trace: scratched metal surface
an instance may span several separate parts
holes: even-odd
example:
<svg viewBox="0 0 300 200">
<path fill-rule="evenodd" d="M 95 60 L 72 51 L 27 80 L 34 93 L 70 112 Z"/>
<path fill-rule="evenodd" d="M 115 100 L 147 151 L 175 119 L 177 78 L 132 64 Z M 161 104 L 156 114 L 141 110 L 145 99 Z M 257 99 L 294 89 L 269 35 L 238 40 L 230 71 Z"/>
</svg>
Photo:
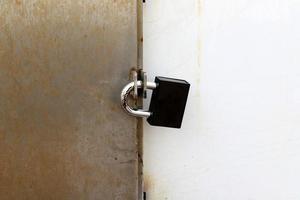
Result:
<svg viewBox="0 0 300 200">
<path fill-rule="evenodd" d="M 131 200 L 136 199 L 137 195 L 138 176 L 137 145 L 137 123 L 135 119 L 125 115 L 119 107 L 119 91 L 126 82 L 129 69 L 137 64 L 137 22 L 136 1 L 132 0 L 21 0 L 1 0 L 0 5 L 0 200 L 27 199 L 33 200 L 48 199 L 58 200 L 91 199 L 110 200 L 114 199 Z"/>
</svg>

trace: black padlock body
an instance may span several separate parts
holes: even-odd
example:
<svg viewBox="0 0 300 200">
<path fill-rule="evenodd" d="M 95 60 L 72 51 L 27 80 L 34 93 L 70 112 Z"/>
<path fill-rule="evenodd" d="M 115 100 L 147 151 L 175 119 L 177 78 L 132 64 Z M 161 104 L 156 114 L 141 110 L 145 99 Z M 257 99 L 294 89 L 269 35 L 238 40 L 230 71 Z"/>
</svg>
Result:
<svg viewBox="0 0 300 200">
<path fill-rule="evenodd" d="M 153 91 L 151 99 L 149 111 L 153 114 L 147 119 L 150 125 L 167 127 L 176 128 L 181 128 L 182 121 L 187 100 L 190 86 L 190 84 L 184 80 L 168 78 L 164 77 L 156 77 L 155 80 L 158 86 Z"/>
</svg>

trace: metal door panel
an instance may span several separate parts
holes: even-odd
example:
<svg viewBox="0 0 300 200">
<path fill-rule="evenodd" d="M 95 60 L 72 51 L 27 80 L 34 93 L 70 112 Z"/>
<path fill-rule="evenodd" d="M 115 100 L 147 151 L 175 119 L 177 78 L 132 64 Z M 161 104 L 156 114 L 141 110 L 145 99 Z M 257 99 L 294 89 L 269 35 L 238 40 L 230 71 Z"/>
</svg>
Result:
<svg viewBox="0 0 300 200">
<path fill-rule="evenodd" d="M 136 199 L 138 191 L 138 172 L 137 121 L 123 113 L 119 106 L 119 91 L 126 82 L 129 69 L 137 64 L 137 3 L 133 0 L 122 0 L 118 1 L 104 0 L 1 0 L 0 5 L 0 199 L 33 199 L 101 199 L 105 200 L 116 199 Z"/>
</svg>

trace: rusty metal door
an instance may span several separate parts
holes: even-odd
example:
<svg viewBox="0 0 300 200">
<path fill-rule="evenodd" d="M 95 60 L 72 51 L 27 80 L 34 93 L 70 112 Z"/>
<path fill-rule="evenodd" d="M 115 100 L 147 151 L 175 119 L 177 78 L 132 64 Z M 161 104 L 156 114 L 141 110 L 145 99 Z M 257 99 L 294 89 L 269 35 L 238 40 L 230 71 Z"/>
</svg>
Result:
<svg viewBox="0 0 300 200">
<path fill-rule="evenodd" d="M 24 199 L 37 200 L 61 200 L 90 199 L 111 200 L 115 199 L 130 200 L 137 199 L 139 187 L 138 138 L 139 129 L 137 120 L 124 114 L 119 105 L 120 91 L 127 81 L 129 69 L 138 63 L 138 3 L 133 0 L 0 0 L 0 200 Z"/>
</svg>

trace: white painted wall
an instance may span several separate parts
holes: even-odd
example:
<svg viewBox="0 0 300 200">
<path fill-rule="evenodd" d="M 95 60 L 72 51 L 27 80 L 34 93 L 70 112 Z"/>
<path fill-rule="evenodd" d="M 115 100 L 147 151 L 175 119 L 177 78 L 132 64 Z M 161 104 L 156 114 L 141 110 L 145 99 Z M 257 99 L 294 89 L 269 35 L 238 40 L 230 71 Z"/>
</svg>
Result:
<svg viewBox="0 0 300 200">
<path fill-rule="evenodd" d="M 182 130 L 151 127 L 145 123 L 145 158 L 145 186 L 149 200 L 296 200 L 300 200 L 300 0 L 203 0 L 148 0 L 144 7 L 145 44 L 144 55 L 145 68 L 151 79 L 156 75 L 160 75 L 188 79 L 192 86 Z"/>
</svg>

